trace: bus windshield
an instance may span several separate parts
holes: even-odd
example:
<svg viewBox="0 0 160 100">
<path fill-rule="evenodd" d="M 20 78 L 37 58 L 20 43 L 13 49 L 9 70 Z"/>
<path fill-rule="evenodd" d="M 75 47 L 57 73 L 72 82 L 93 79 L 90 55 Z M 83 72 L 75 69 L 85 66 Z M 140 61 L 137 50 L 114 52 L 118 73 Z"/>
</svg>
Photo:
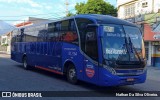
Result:
<svg viewBox="0 0 160 100">
<path fill-rule="evenodd" d="M 103 50 L 104 58 L 105 60 L 124 61 L 140 61 L 142 58 L 142 36 L 140 30 L 136 27 L 127 26 L 117 25 L 104 25 L 103 28 L 104 34 L 102 40 Z"/>
</svg>

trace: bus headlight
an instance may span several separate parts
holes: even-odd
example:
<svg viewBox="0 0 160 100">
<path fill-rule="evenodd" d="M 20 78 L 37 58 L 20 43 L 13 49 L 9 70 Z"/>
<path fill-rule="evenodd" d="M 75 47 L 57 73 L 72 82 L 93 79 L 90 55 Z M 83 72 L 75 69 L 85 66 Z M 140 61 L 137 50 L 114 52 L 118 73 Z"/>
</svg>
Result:
<svg viewBox="0 0 160 100">
<path fill-rule="evenodd" d="M 116 75 L 116 71 L 112 68 L 108 66 L 104 65 L 103 64 L 103 68 L 104 68 L 110 72 L 114 75 Z"/>
</svg>

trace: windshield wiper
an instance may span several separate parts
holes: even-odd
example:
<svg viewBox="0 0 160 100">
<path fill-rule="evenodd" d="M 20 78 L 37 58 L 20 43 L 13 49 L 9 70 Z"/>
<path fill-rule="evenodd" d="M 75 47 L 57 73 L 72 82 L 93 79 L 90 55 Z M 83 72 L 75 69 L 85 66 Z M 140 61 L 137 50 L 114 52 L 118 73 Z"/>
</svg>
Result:
<svg viewBox="0 0 160 100">
<path fill-rule="evenodd" d="M 127 54 L 129 55 L 129 60 L 130 58 L 130 54 L 128 45 L 127 38 L 125 35 L 125 44 L 124 44 L 127 50 Z"/>
<path fill-rule="evenodd" d="M 128 39 L 129 37 L 129 42 L 131 49 L 135 51 L 135 52 L 138 57 L 140 63 L 141 61 L 141 59 L 136 49 L 133 44 L 129 35 L 127 33 Z"/>
</svg>

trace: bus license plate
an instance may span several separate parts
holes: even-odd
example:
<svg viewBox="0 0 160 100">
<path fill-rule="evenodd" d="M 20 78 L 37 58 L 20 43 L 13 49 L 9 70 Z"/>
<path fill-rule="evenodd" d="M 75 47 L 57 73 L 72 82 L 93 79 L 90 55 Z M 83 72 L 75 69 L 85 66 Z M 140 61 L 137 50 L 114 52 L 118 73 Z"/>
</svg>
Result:
<svg viewBox="0 0 160 100">
<path fill-rule="evenodd" d="M 134 78 L 127 78 L 127 82 L 130 82 L 134 81 Z"/>
</svg>

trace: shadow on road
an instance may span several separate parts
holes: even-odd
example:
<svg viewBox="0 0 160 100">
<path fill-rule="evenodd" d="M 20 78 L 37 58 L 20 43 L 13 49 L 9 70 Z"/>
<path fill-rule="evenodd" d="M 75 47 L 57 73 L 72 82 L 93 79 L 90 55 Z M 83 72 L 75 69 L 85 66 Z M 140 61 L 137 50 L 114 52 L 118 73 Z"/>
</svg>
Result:
<svg viewBox="0 0 160 100">
<path fill-rule="evenodd" d="M 125 92 L 130 91 L 140 91 L 137 89 L 135 89 L 131 87 L 126 86 L 122 86 L 108 87 L 101 87 L 96 85 L 81 81 L 80 80 L 76 86 L 83 88 L 84 88 L 89 91 L 95 91 L 101 93 L 108 93 L 106 94 L 114 93 L 120 91 L 127 91 Z M 42 74 L 48 77 L 54 78 L 58 80 L 63 81 L 67 83 L 66 78 L 65 76 L 55 74 L 51 72 L 45 71 L 40 69 L 34 68 L 30 69 L 32 70 L 28 70 L 33 72 L 35 73 Z M 22 66 L 23 65 L 17 65 L 17 67 L 18 67 L 25 70 Z"/>
<path fill-rule="evenodd" d="M 61 75 L 58 75 L 48 71 L 43 70 L 36 68 L 32 67 L 32 68 L 28 70 L 24 69 L 22 65 L 18 65 L 16 66 L 22 69 L 27 71 L 31 71 L 35 73 L 42 74 L 48 77 L 56 78 L 57 79 L 62 80 L 66 78 L 65 77 Z M 66 80 L 64 80 L 64 81 L 65 81 Z"/>
</svg>

